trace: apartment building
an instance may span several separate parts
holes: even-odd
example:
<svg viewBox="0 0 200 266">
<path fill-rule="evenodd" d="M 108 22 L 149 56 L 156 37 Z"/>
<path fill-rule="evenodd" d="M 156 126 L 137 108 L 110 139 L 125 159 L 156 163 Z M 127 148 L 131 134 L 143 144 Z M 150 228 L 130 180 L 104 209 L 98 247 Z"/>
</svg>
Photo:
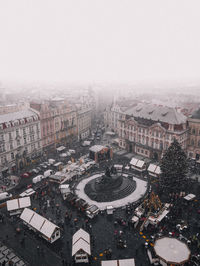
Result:
<svg viewBox="0 0 200 266">
<path fill-rule="evenodd" d="M 0 115 L 0 173 L 4 174 L 8 172 L 11 173 L 19 169 L 23 168 L 23 166 L 30 162 L 32 158 L 40 155 L 42 151 L 41 138 L 41 129 L 40 125 L 39 114 L 31 109 L 27 109 L 21 111 Z"/>
<path fill-rule="evenodd" d="M 145 156 L 157 160 L 162 157 L 164 151 L 169 147 L 175 137 L 178 140 L 184 150 L 186 151 L 188 138 L 187 117 L 180 113 L 174 108 L 162 106 L 158 106 L 151 104 L 147 104 L 141 103 L 134 107 L 126 110 L 126 115 L 124 119 L 119 120 L 119 146 L 126 149 L 131 152 Z"/>
</svg>

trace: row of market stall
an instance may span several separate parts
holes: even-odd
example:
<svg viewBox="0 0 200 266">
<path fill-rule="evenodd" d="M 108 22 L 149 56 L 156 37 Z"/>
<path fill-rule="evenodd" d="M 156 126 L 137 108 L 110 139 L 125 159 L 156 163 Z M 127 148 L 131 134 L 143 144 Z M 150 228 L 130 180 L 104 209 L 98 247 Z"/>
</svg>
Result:
<svg viewBox="0 0 200 266">
<path fill-rule="evenodd" d="M 132 158 L 130 162 L 130 165 L 131 169 L 132 169 L 141 173 L 147 171 L 148 171 L 148 174 L 153 177 L 159 177 L 161 173 L 161 170 L 159 165 L 154 164 L 150 163 L 149 165 L 143 160 L 136 158 Z"/>
</svg>

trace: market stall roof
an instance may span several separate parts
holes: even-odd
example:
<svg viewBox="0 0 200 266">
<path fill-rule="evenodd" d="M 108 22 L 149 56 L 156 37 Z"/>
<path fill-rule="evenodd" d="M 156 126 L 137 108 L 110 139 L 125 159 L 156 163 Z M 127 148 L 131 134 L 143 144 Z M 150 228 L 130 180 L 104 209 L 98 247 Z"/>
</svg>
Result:
<svg viewBox="0 0 200 266">
<path fill-rule="evenodd" d="M 144 166 L 145 162 L 142 160 L 138 160 L 137 164 L 136 165 L 137 167 L 142 168 Z"/>
<path fill-rule="evenodd" d="M 101 266 L 135 266 L 135 262 L 134 258 L 129 259 L 115 260 L 103 261 L 101 262 Z"/>
<path fill-rule="evenodd" d="M 34 211 L 27 208 L 25 208 L 22 213 L 20 217 L 21 219 L 34 228 L 40 232 L 48 238 L 52 237 L 51 236 L 54 232 L 56 228 L 60 228 L 58 226 L 49 221 L 45 218 L 35 212 Z"/>
<path fill-rule="evenodd" d="M 74 256 L 78 251 L 82 250 L 89 255 L 91 255 L 91 249 L 90 244 L 83 239 L 82 238 L 80 239 L 72 245 L 72 256 Z"/>
<path fill-rule="evenodd" d="M 95 153 L 100 151 L 105 148 L 104 146 L 100 145 L 95 145 L 93 146 L 88 150 L 94 152 L 95 152 Z"/>
<path fill-rule="evenodd" d="M 189 194 L 187 195 L 183 198 L 189 201 L 195 198 L 197 196 L 193 194 Z"/>
<path fill-rule="evenodd" d="M 157 166 L 155 172 L 155 173 L 159 175 L 160 173 L 161 175 L 161 171 L 160 166 Z"/>
<path fill-rule="evenodd" d="M 61 146 L 56 149 L 56 150 L 60 152 L 66 149 L 66 147 L 62 146 Z"/>
<path fill-rule="evenodd" d="M 157 165 L 154 164 L 150 164 L 147 170 L 150 172 L 154 173 L 156 169 Z"/>
<path fill-rule="evenodd" d="M 108 131 L 104 134 L 112 136 L 116 135 L 116 133 L 114 132 Z"/>
<path fill-rule="evenodd" d="M 83 229 L 79 229 L 73 236 L 72 242 L 73 244 L 77 242 L 79 239 L 83 239 L 84 240 L 88 243 L 90 243 L 90 237 L 89 233 L 88 233 L 84 230 Z"/>
<path fill-rule="evenodd" d="M 25 198 L 21 198 L 10 200 L 7 201 L 7 209 L 8 211 L 12 211 L 15 210 L 20 209 L 31 206 L 31 204 L 30 197 L 23 197 Z"/>
<path fill-rule="evenodd" d="M 163 237 L 164 238 L 157 239 L 155 243 L 154 248 L 156 255 L 162 260 L 168 263 L 175 264 L 180 264 L 184 262 L 188 261 L 188 260 L 190 256 L 190 251 L 187 245 L 179 240 L 175 238 Z"/>
<path fill-rule="evenodd" d="M 131 165 L 136 166 L 136 165 L 138 161 L 138 159 L 136 158 L 132 158 L 130 162 Z"/>
<path fill-rule="evenodd" d="M 69 155 L 66 153 L 62 153 L 61 152 L 60 157 L 67 157 Z"/>
</svg>

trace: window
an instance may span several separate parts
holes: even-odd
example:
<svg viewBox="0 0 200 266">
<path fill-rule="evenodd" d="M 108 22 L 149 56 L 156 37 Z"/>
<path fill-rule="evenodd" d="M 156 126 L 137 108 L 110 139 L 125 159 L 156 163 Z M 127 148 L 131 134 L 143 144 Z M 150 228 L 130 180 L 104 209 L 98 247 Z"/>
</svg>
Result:
<svg viewBox="0 0 200 266">
<path fill-rule="evenodd" d="M 23 128 L 23 135 L 27 134 L 26 133 L 26 128 Z"/>
<path fill-rule="evenodd" d="M 1 143 L 3 144 L 0 144 L 0 152 L 4 152 L 5 150 L 5 144 Z"/>
<path fill-rule="evenodd" d="M 14 153 L 12 151 L 11 156 L 11 160 L 14 160 L 15 156 L 14 158 Z"/>
<path fill-rule="evenodd" d="M 140 151 L 139 147 L 138 149 L 137 149 L 139 153 Z"/>
<path fill-rule="evenodd" d="M 198 146 L 200 147 L 200 139 L 198 142 Z"/>
<path fill-rule="evenodd" d="M 2 133 L 0 140 L 3 141 L 4 141 L 4 135 Z"/>
<path fill-rule="evenodd" d="M 194 140 L 192 139 L 191 141 L 191 145 L 194 146 Z"/>
<path fill-rule="evenodd" d="M 20 140 L 17 140 L 17 146 L 20 146 Z"/>
<path fill-rule="evenodd" d="M 13 144 L 14 143 L 10 142 L 10 150 L 14 149 L 13 148 Z"/>
<path fill-rule="evenodd" d="M 192 134 L 196 135 L 195 134 L 195 129 L 193 127 L 192 132 Z"/>
<path fill-rule="evenodd" d="M 27 144 L 27 140 L 25 136 L 24 139 L 24 144 Z"/>
<path fill-rule="evenodd" d="M 19 129 L 16 129 L 16 136 L 19 136 Z"/>
<path fill-rule="evenodd" d="M 148 153 L 145 149 L 145 155 L 148 155 Z"/>
<path fill-rule="evenodd" d="M 13 139 L 12 138 L 12 134 L 13 133 L 9 132 L 9 140 Z"/>
</svg>

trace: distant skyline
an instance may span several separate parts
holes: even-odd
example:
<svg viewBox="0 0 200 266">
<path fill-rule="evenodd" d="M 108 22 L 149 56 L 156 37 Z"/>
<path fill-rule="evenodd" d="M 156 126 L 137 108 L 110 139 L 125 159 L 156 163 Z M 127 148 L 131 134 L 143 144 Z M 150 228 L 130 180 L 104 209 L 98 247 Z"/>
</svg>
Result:
<svg viewBox="0 0 200 266">
<path fill-rule="evenodd" d="M 200 21 L 199 11 L 200 7 L 200 0 L 169 0 L 165 1 L 155 0 L 61 0 L 0 0 L 0 83 L 28 82 L 41 83 L 41 82 L 82 83 L 94 84 L 100 82 L 118 83 L 157 82 L 184 82 L 193 83 L 200 81 L 200 33 L 199 29 Z"/>
</svg>

